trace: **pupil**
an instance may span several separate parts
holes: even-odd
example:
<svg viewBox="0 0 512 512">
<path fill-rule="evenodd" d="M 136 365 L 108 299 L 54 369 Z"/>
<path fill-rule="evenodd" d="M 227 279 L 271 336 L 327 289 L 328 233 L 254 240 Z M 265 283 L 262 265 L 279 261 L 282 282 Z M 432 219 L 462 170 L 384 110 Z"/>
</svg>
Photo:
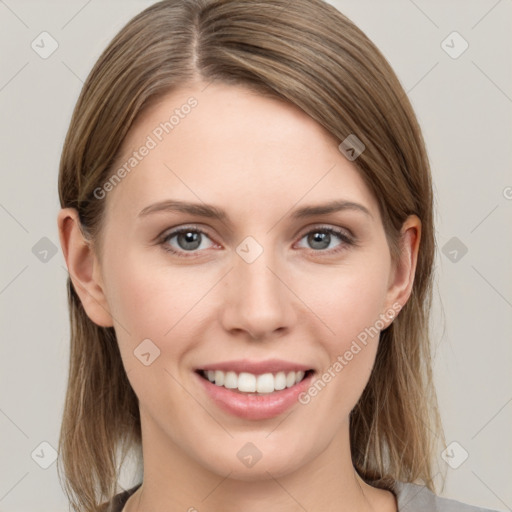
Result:
<svg viewBox="0 0 512 512">
<path fill-rule="evenodd" d="M 200 244 L 199 238 L 200 234 L 196 232 L 187 232 L 179 234 L 178 239 L 179 244 L 181 248 L 186 249 L 197 249 Z M 183 240 L 183 244 L 179 242 Z"/>
<path fill-rule="evenodd" d="M 309 241 L 313 247 L 313 248 L 318 249 L 324 249 L 328 247 L 330 242 L 330 234 L 328 233 L 322 233 L 318 232 L 311 235 Z"/>
</svg>

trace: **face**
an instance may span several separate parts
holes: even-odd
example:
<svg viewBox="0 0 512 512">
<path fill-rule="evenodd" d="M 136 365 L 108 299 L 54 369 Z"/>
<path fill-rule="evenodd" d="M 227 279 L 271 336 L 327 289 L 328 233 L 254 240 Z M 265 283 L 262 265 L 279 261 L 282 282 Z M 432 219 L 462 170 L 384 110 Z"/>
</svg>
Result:
<svg viewBox="0 0 512 512">
<path fill-rule="evenodd" d="M 128 378 L 139 400 L 144 436 L 161 450 L 176 453 L 213 472 L 242 479 L 264 478 L 266 470 L 279 477 L 318 458 L 330 445 L 348 443 L 348 417 L 368 381 L 378 347 L 378 332 L 388 326 L 399 308 L 396 276 L 376 200 L 351 162 L 338 150 L 338 142 L 297 107 L 233 85 L 204 84 L 176 90 L 141 116 L 125 140 L 118 169 L 137 151 L 137 162 L 118 184 L 103 187 L 106 212 L 97 276 L 115 329 Z M 172 130 L 164 124 L 177 108 Z M 261 462 L 251 465 L 261 454 Z"/>
</svg>

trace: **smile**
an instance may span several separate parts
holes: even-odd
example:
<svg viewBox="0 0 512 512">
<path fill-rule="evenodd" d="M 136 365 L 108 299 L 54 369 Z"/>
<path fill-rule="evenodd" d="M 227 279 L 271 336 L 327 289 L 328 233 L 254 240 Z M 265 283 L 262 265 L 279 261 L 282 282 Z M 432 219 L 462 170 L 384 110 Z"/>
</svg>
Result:
<svg viewBox="0 0 512 512">
<path fill-rule="evenodd" d="M 217 386 L 243 393 L 269 394 L 289 388 L 301 382 L 311 370 L 307 372 L 301 370 L 284 372 L 282 371 L 275 373 L 266 373 L 258 375 L 247 372 L 243 372 L 237 373 L 233 371 L 211 370 L 199 370 L 198 372 L 201 376 Z"/>
<path fill-rule="evenodd" d="M 299 395 L 303 392 L 312 384 L 316 371 L 305 365 L 282 360 L 253 361 L 245 359 L 241 360 L 215 363 L 197 368 L 194 372 L 201 391 L 213 404 L 224 412 L 246 420 L 261 420 L 273 418 L 282 414 L 293 406 L 298 407 L 304 407 L 298 400 Z"/>
</svg>

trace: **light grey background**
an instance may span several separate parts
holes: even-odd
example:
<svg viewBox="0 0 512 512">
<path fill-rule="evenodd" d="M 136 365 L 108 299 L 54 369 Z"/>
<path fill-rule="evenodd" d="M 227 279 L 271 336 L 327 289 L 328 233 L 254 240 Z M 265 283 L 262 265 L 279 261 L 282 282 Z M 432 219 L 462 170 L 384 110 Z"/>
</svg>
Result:
<svg viewBox="0 0 512 512">
<path fill-rule="evenodd" d="M 333 4 L 360 26 L 385 54 L 397 73 L 414 106 L 423 129 L 431 161 L 437 199 L 437 279 L 434 318 L 435 375 L 447 440 L 450 445 L 447 460 L 458 469 L 446 466 L 448 480 L 442 495 L 496 510 L 512 510 L 512 342 L 511 229 L 512 197 L 511 148 L 512 136 L 512 2 L 508 0 L 411 1 L 332 0 Z M 58 209 L 57 174 L 62 143 L 82 84 L 99 54 L 126 21 L 153 2 L 142 0 L 76 0 L 46 1 L 0 0 L 0 117 L 1 171 L 0 216 L 2 239 L 0 285 L 1 336 L 0 437 L 0 511 L 67 511 L 67 504 L 58 480 L 55 461 L 45 470 L 39 464 L 51 463 L 51 449 L 41 442 L 57 447 L 67 374 L 69 328 L 65 288 L 66 270 L 59 246 L 57 254 L 43 252 L 58 244 L 56 217 Z M 59 43 L 56 51 L 44 60 L 30 45 L 45 30 Z M 463 48 L 463 40 L 449 34 L 456 30 L 470 46 L 456 59 L 447 54 L 441 44 L 453 54 Z"/>
</svg>

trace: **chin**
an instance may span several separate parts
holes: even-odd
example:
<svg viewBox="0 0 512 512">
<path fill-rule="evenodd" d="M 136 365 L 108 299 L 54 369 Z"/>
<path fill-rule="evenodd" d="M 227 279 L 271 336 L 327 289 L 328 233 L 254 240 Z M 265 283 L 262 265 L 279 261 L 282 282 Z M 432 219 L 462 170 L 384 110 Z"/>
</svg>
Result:
<svg viewBox="0 0 512 512">
<path fill-rule="evenodd" d="M 254 436 L 249 436 L 245 439 L 230 440 L 234 447 L 219 454 L 211 453 L 216 465 L 211 466 L 211 460 L 207 461 L 203 460 L 199 462 L 214 472 L 224 477 L 229 474 L 230 479 L 245 481 L 262 481 L 284 476 L 297 471 L 305 462 L 307 453 L 300 453 L 293 445 L 285 446 L 281 443 L 274 443 L 264 439 L 249 441 Z M 305 450 L 305 446 L 301 445 L 301 450 Z"/>
</svg>

